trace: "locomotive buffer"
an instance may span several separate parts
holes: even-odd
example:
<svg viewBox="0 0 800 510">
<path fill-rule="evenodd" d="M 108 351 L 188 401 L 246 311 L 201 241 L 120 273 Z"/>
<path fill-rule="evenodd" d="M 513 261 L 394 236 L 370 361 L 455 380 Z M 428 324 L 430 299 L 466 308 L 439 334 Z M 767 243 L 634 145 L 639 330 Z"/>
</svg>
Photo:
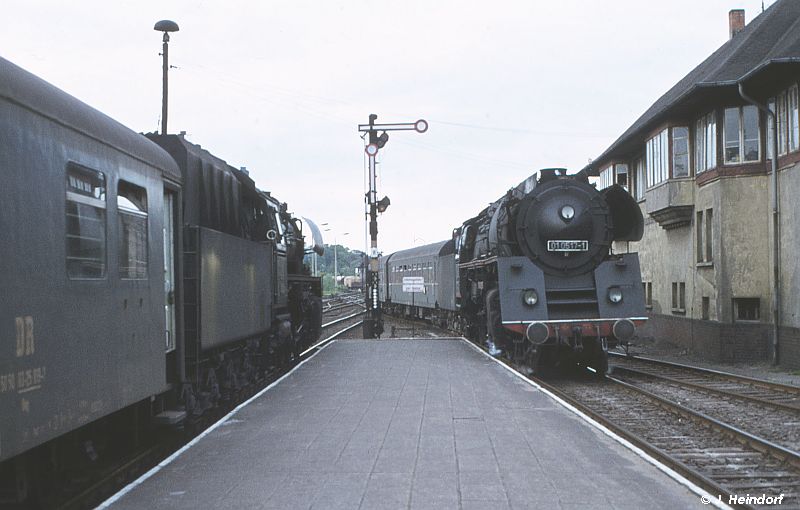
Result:
<svg viewBox="0 0 800 510">
<path fill-rule="evenodd" d="M 378 338 L 383 331 L 383 325 L 378 294 L 379 284 L 379 255 L 377 243 L 377 214 L 384 212 L 390 203 L 388 196 L 378 201 L 376 186 L 376 157 L 380 149 L 385 145 L 389 138 L 388 131 L 415 131 L 422 134 L 428 130 L 428 122 L 421 119 L 413 123 L 376 124 L 377 114 L 369 114 L 369 124 L 358 125 L 358 131 L 368 133 L 368 144 L 365 149 L 369 162 L 369 190 L 365 198 L 366 209 L 365 214 L 369 219 L 370 244 L 369 263 L 366 272 L 365 297 L 366 317 L 363 323 L 363 338 Z M 377 131 L 382 131 L 380 137 Z"/>
</svg>

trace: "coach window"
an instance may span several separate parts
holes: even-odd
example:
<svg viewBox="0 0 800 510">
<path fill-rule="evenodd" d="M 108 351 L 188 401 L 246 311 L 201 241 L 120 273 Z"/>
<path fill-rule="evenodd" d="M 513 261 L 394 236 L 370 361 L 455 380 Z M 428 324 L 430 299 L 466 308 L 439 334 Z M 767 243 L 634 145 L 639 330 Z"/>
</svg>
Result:
<svg viewBox="0 0 800 510">
<path fill-rule="evenodd" d="M 148 236 L 148 219 L 147 196 L 145 189 L 124 181 L 119 182 L 117 202 L 118 208 L 119 243 L 118 245 L 120 270 L 120 279 L 146 279 L 148 262 L 147 242 Z"/>
<path fill-rule="evenodd" d="M 103 279 L 106 273 L 106 186 L 104 174 L 75 164 L 71 164 L 67 167 L 66 192 L 66 252 L 67 274 L 70 279 Z"/>
</svg>

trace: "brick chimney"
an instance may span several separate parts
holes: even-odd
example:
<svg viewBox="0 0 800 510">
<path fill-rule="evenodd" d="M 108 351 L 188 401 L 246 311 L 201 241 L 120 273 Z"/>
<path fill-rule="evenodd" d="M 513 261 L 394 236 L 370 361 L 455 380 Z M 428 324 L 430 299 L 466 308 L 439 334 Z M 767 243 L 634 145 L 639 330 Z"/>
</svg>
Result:
<svg viewBox="0 0 800 510">
<path fill-rule="evenodd" d="M 745 9 L 734 9 L 729 11 L 729 38 L 731 39 L 738 33 L 744 29 L 745 25 Z"/>
</svg>

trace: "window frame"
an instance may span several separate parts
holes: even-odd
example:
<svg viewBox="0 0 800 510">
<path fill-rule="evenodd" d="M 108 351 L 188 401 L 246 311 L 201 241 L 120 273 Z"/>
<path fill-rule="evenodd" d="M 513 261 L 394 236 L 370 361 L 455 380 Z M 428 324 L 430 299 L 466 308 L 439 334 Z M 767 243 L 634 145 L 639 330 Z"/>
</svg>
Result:
<svg viewBox="0 0 800 510">
<path fill-rule="evenodd" d="M 699 117 L 695 122 L 694 168 L 696 177 L 705 172 L 718 167 L 717 145 L 716 111 L 712 111 Z M 709 161 L 710 156 L 714 161 Z"/>
<path fill-rule="evenodd" d="M 669 139 L 670 141 L 669 159 L 670 165 L 670 174 L 671 178 L 687 178 L 692 176 L 692 156 L 691 129 L 685 125 L 678 125 L 670 127 Z M 686 150 L 685 154 L 686 160 L 686 175 L 676 175 L 675 171 L 676 149 L 676 139 L 675 130 L 683 128 L 686 132 L 685 138 L 686 142 Z"/>
<path fill-rule="evenodd" d="M 757 323 L 761 322 L 761 305 L 760 298 L 754 297 L 732 297 L 732 314 L 733 322 L 738 323 Z M 754 309 L 755 311 L 755 318 L 740 318 L 741 304 L 756 305 Z"/>
<path fill-rule="evenodd" d="M 647 190 L 654 187 L 669 179 L 670 169 L 669 132 L 669 128 L 665 127 L 653 136 L 648 139 L 645 145 L 646 174 Z"/>
<path fill-rule="evenodd" d="M 686 285 L 684 281 L 676 281 L 671 283 L 672 295 L 671 310 L 673 314 L 686 314 Z"/>
<path fill-rule="evenodd" d="M 118 228 L 117 237 L 118 274 L 120 279 L 126 281 L 145 281 L 150 279 L 150 233 L 152 230 L 150 225 L 149 202 L 149 195 L 146 187 L 124 179 L 119 179 L 117 183 L 117 194 L 116 199 L 117 211 L 117 224 Z M 131 265 L 123 265 L 123 243 L 126 243 L 124 218 L 134 218 L 140 221 L 143 220 L 144 228 L 144 234 L 143 238 L 144 242 L 143 250 L 144 260 L 144 272 L 135 276 L 131 276 Z M 144 197 L 144 211 L 140 208 L 137 210 L 120 203 L 120 198 L 124 197 L 129 201 L 122 193 L 123 185 L 141 191 Z M 123 273 L 123 267 L 127 268 L 127 275 Z M 128 261 L 130 261 L 130 254 L 128 251 Z"/>
<path fill-rule="evenodd" d="M 64 208 L 65 218 L 64 230 L 65 250 L 65 273 L 68 280 L 73 281 L 102 281 L 107 279 L 108 272 L 108 178 L 104 172 L 73 162 L 68 162 L 65 168 L 65 204 Z M 101 270 L 101 274 L 97 276 L 75 275 L 71 273 L 69 259 L 75 260 L 79 257 L 70 256 L 70 237 L 75 238 L 76 234 L 70 234 L 69 226 L 70 216 L 68 209 L 72 203 L 91 207 L 102 211 L 102 239 L 99 239 L 102 249 Z M 82 174 L 88 178 L 98 178 L 102 183 L 100 197 L 92 196 L 86 193 L 94 194 L 94 190 L 80 190 L 76 185 L 78 181 L 71 182 L 70 177 L 74 173 Z M 76 217 L 80 221 L 81 217 L 78 213 Z M 81 238 L 80 233 L 77 238 Z"/>
<path fill-rule="evenodd" d="M 637 158 L 634 162 L 634 189 L 635 193 L 634 198 L 638 201 L 645 199 L 646 188 L 646 179 L 645 158 L 644 156 Z"/>
<path fill-rule="evenodd" d="M 723 117 L 723 163 L 726 165 L 738 165 L 762 162 L 761 137 L 761 128 L 760 130 L 761 117 L 757 107 L 753 105 L 741 105 L 743 106 L 725 107 Z M 755 139 L 757 151 L 757 159 L 746 159 L 746 146 L 748 139 L 746 138 L 745 111 L 754 113 L 756 117 L 755 129 L 756 135 Z M 737 124 L 736 129 L 737 141 L 736 149 L 738 160 L 730 159 L 728 157 L 729 112 L 735 111 L 735 115 Z"/>
<path fill-rule="evenodd" d="M 709 208 L 696 211 L 696 265 L 699 267 L 708 267 L 713 266 L 713 256 L 714 252 L 713 247 L 713 208 Z"/>
</svg>

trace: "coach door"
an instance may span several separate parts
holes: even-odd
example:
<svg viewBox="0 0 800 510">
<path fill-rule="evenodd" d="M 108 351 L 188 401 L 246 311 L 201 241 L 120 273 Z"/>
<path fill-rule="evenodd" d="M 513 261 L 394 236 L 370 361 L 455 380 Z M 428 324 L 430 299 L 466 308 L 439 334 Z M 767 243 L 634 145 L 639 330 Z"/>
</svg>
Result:
<svg viewBox="0 0 800 510">
<path fill-rule="evenodd" d="M 163 221 L 164 271 L 165 311 L 166 322 L 165 345 L 165 351 L 170 352 L 174 350 L 176 346 L 175 293 L 175 248 L 174 215 L 174 199 L 175 195 L 171 192 L 165 191 L 164 198 L 164 217 Z"/>
</svg>

